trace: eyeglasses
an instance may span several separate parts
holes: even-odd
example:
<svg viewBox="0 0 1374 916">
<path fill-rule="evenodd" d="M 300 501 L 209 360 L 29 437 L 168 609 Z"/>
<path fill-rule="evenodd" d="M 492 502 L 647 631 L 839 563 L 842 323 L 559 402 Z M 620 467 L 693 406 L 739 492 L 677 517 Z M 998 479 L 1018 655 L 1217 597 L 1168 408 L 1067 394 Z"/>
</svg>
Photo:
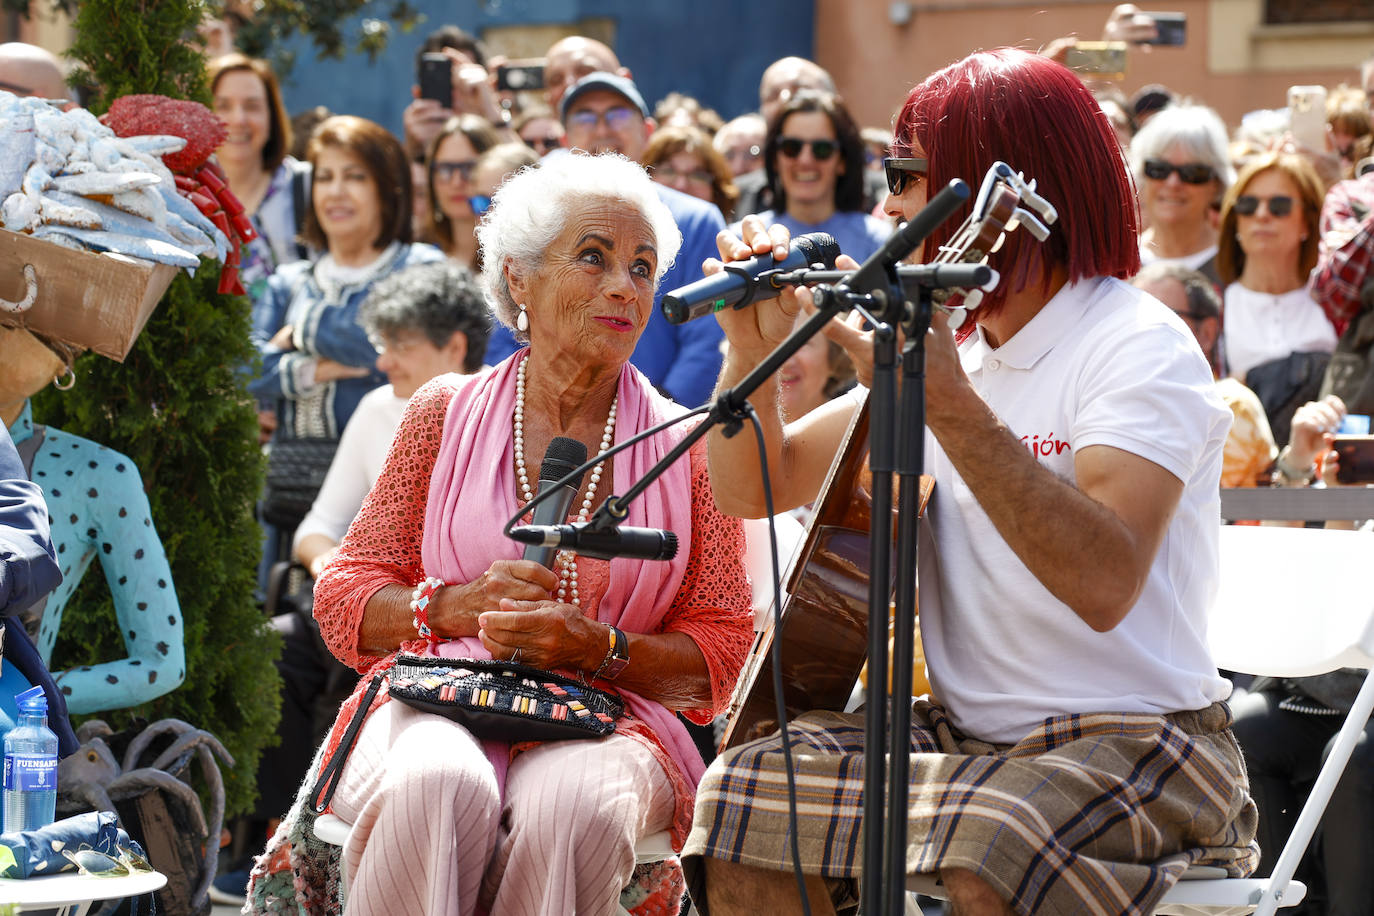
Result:
<svg viewBox="0 0 1374 916">
<path fill-rule="evenodd" d="M 714 175 L 704 168 L 694 169 L 685 172 L 680 171 L 665 163 L 654 168 L 655 177 L 670 180 L 681 178 L 691 181 L 707 184 L 712 183 Z"/>
<path fill-rule="evenodd" d="M 758 158 L 762 151 L 758 144 L 751 144 L 732 147 L 723 151 L 724 158 L 731 164 L 747 162 Z"/>
<path fill-rule="evenodd" d="M 777 148 L 785 156 L 789 158 L 796 158 L 800 156 L 803 147 L 810 145 L 813 157 L 819 161 L 829 160 L 839 151 L 839 141 L 828 139 L 815 139 L 809 140 L 790 137 L 781 137 L 777 142 Z"/>
<path fill-rule="evenodd" d="M 892 195 L 899 196 L 904 192 L 908 184 L 915 180 L 915 176 L 928 174 L 928 158 L 896 158 L 888 157 L 883 160 L 888 189 Z"/>
<path fill-rule="evenodd" d="M 79 874 L 92 877 L 121 877 L 140 872 L 149 872 L 153 870 L 147 859 L 134 850 L 116 847 L 117 856 L 89 848 L 80 849 L 74 852 L 70 850 L 62 850 L 62 855 L 76 866 Z"/>
<path fill-rule="evenodd" d="M 570 113 L 567 117 L 568 125 L 585 129 L 595 129 L 599 123 L 605 122 L 608 128 L 615 131 L 624 130 L 632 124 L 637 113 L 632 109 L 624 106 L 615 106 L 602 112 L 598 112 L 590 109 L 581 109 Z"/>
<path fill-rule="evenodd" d="M 437 181 L 447 182 L 452 180 L 455 174 L 459 175 L 465 181 L 469 181 L 476 164 L 476 160 L 463 160 L 461 161 L 435 161 L 433 165 L 433 175 Z"/>
<path fill-rule="evenodd" d="M 1208 164 L 1195 162 L 1178 165 L 1159 159 L 1147 159 L 1143 169 L 1145 176 L 1153 180 L 1166 181 L 1172 172 L 1177 172 L 1181 180 L 1185 183 L 1197 185 L 1205 184 L 1213 180 L 1215 176 L 1214 170 Z"/>
<path fill-rule="evenodd" d="M 470 207 L 474 215 L 481 216 L 490 208 L 492 200 L 491 196 L 483 195 L 469 195 L 469 201 Z"/>
<path fill-rule="evenodd" d="M 538 137 L 524 138 L 524 142 L 533 149 L 543 155 L 551 151 L 560 147 L 560 138 L 556 136 L 547 136 L 543 137 Z"/>
<path fill-rule="evenodd" d="M 1277 218 L 1285 217 L 1293 211 L 1294 201 L 1292 197 L 1287 195 L 1276 195 L 1265 198 L 1252 195 L 1239 195 L 1233 204 L 1233 208 L 1237 214 L 1247 216 L 1256 214 L 1261 203 L 1264 202 L 1270 215 Z"/>
</svg>

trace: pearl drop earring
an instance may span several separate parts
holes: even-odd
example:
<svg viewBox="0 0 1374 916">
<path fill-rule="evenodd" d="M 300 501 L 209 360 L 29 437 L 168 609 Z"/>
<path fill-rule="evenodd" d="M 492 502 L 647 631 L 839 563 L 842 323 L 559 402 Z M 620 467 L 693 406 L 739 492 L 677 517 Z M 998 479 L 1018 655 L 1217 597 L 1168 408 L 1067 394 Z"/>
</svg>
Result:
<svg viewBox="0 0 1374 916">
<path fill-rule="evenodd" d="M 528 331 L 529 323 L 526 305 L 522 303 L 517 303 L 519 310 L 516 322 L 516 326 L 517 330 L 523 333 Z"/>
</svg>

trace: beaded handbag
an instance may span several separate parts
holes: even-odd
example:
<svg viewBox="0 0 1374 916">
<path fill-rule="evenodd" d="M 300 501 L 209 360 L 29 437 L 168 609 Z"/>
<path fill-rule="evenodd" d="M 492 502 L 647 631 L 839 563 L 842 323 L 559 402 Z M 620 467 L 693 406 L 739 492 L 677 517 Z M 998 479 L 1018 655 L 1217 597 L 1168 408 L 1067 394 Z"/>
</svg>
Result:
<svg viewBox="0 0 1374 916">
<path fill-rule="evenodd" d="M 388 673 L 390 697 L 406 704 L 457 721 L 478 738 L 514 741 L 535 741 L 606 737 L 615 731 L 615 722 L 624 712 L 623 702 L 611 694 L 546 670 L 507 661 L 440 658 L 399 655 Z"/>
<path fill-rule="evenodd" d="M 509 661 L 434 658 L 401 654 L 384 673 L 374 675 L 332 758 L 326 763 L 308 799 L 317 814 L 326 811 L 338 783 L 338 777 L 385 675 L 391 698 L 419 709 L 457 721 L 478 738 L 511 741 L 545 741 L 607 737 L 615 731 L 616 721 L 624 712 L 624 702 L 611 694 L 545 670 Z"/>
</svg>

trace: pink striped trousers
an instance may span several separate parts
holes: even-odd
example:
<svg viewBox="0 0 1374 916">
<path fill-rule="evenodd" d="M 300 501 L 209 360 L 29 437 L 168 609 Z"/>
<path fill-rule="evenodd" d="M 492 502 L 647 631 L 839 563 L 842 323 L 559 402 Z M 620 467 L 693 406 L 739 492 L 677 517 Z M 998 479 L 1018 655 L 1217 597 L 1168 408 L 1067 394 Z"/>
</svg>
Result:
<svg viewBox="0 0 1374 916">
<path fill-rule="evenodd" d="M 492 916 L 567 916 L 575 914 L 613 915 L 634 866 L 634 847 L 639 837 L 668 828 L 674 801 L 671 785 L 660 764 L 642 744 L 620 735 L 599 741 L 564 741 L 543 745 L 516 756 L 508 771 L 504 805 L 499 796 L 494 773 L 478 742 L 461 725 L 392 701 L 374 712 L 363 727 L 341 775 L 332 806 L 339 818 L 354 824 L 343 852 L 349 878 L 348 911 L 354 914 L 425 914 L 429 916 L 463 916 L 487 910 Z"/>
</svg>

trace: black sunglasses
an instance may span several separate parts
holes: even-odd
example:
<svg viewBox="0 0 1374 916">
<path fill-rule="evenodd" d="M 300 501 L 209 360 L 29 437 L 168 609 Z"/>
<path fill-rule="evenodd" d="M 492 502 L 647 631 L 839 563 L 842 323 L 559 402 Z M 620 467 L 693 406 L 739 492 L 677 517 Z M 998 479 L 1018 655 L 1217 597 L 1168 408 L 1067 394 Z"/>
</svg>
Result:
<svg viewBox="0 0 1374 916">
<path fill-rule="evenodd" d="M 777 148 L 781 153 L 789 158 L 797 158 L 805 146 L 809 145 L 815 159 L 822 161 L 830 159 L 839 151 L 839 144 L 837 140 L 823 139 L 815 139 L 811 140 L 789 137 L 781 137 L 777 143 Z"/>
<path fill-rule="evenodd" d="M 1276 195 L 1264 198 L 1253 195 L 1239 195 L 1233 204 L 1233 208 L 1237 214 L 1248 216 L 1257 214 L 1260 203 L 1264 202 L 1271 216 L 1278 218 L 1285 217 L 1293 211 L 1294 201 L 1292 197 L 1287 195 Z"/>
<path fill-rule="evenodd" d="M 544 137 L 530 137 L 523 142 L 542 155 L 560 147 L 561 141 L 559 137 L 553 136 L 548 136 Z"/>
<path fill-rule="evenodd" d="M 1178 165 L 1159 159 L 1147 159 L 1143 169 L 1145 176 L 1151 179 L 1161 181 L 1167 180 L 1171 172 L 1177 172 L 1182 181 L 1189 184 L 1200 185 L 1205 184 L 1213 180 L 1215 176 L 1214 170 L 1208 164 L 1195 162 Z"/>
<path fill-rule="evenodd" d="M 456 173 L 465 181 L 470 181 L 474 169 L 476 165 L 476 160 L 463 160 L 461 161 L 434 161 L 433 166 L 433 173 L 436 180 L 443 182 L 451 181 Z"/>
<path fill-rule="evenodd" d="M 888 188 L 890 193 L 895 196 L 902 195 L 908 183 L 914 180 L 914 176 L 928 174 L 928 158 L 895 158 L 889 157 L 882 159 Z"/>
</svg>

